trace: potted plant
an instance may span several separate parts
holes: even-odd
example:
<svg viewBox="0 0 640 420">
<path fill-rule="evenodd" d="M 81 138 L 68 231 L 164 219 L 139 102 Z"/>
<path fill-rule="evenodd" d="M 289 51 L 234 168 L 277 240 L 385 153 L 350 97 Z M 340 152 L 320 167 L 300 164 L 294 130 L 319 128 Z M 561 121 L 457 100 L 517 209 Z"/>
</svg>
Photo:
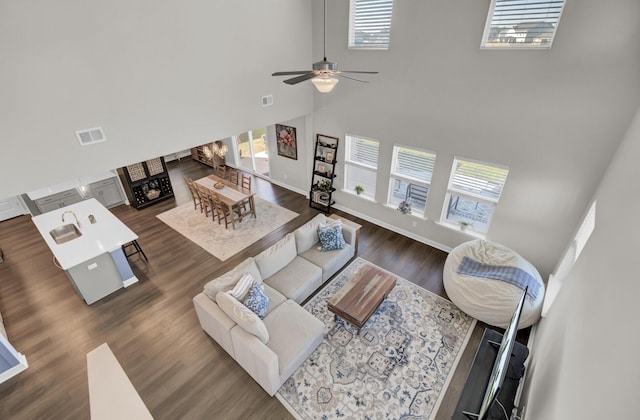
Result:
<svg viewBox="0 0 640 420">
<path fill-rule="evenodd" d="M 364 191 L 364 187 L 360 185 L 356 185 L 355 188 L 354 188 L 357 194 L 358 195 L 359 195 Z"/>
<path fill-rule="evenodd" d="M 462 231 L 466 231 L 467 228 L 473 225 L 471 222 L 463 221 L 459 221 L 460 226 L 461 230 Z"/>
<path fill-rule="evenodd" d="M 327 180 L 322 180 L 318 185 L 318 189 L 322 191 L 327 193 L 331 191 L 331 181 Z"/>
<path fill-rule="evenodd" d="M 407 201 L 401 201 L 398 206 L 398 211 L 399 211 L 403 214 L 410 214 L 411 212 L 411 203 L 410 203 Z"/>
</svg>

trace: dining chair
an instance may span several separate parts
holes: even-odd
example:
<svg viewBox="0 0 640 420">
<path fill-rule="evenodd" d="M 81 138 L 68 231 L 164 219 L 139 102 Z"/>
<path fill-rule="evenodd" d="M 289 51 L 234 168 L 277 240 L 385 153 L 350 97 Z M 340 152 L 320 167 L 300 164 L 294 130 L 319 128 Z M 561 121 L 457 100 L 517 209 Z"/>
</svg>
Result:
<svg viewBox="0 0 640 420">
<path fill-rule="evenodd" d="M 202 203 L 198 192 L 191 178 L 184 176 L 183 177 L 183 178 L 186 184 L 187 185 L 192 197 L 194 205 L 194 210 L 200 207 L 201 214 L 203 212 Z"/>
<path fill-rule="evenodd" d="M 237 169 L 233 168 L 229 168 L 229 178 L 230 182 L 236 185 L 240 184 L 239 183 L 239 172 Z"/>
<path fill-rule="evenodd" d="M 242 183 L 241 185 L 243 189 L 246 189 L 251 190 L 251 187 L 252 179 L 250 176 L 246 175 L 243 172 L 242 177 Z M 247 209 L 247 205 L 249 205 L 249 202 L 250 198 L 248 198 L 238 203 L 238 206 L 242 207 L 242 208 L 245 212 Z"/>
<path fill-rule="evenodd" d="M 226 166 L 224 165 L 218 165 L 216 168 L 216 175 L 221 178 L 226 179 Z"/>
<path fill-rule="evenodd" d="M 218 221 L 219 225 L 223 219 L 225 223 L 225 227 L 227 230 L 230 223 L 235 231 L 235 225 L 236 221 L 241 222 L 239 212 L 232 210 L 228 205 L 224 203 L 216 195 L 211 197 L 214 205 L 217 211 Z"/>
<path fill-rule="evenodd" d="M 242 188 L 245 188 L 251 190 L 251 185 L 252 179 L 250 176 L 246 175 L 243 172 L 242 177 Z"/>
<path fill-rule="evenodd" d="M 210 213 L 213 221 L 215 221 L 216 215 L 217 217 L 217 212 L 212 200 L 210 192 L 207 188 L 196 183 L 194 185 L 199 196 L 202 208 L 204 209 L 205 217 L 209 217 Z"/>
</svg>

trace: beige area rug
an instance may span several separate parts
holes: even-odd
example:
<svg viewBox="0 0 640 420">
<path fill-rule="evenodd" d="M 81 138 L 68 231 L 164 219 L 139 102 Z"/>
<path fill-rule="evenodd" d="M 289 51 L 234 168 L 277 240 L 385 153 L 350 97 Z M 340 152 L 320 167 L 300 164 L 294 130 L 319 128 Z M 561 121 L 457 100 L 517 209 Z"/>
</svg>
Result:
<svg viewBox="0 0 640 420">
<path fill-rule="evenodd" d="M 217 219 L 213 222 L 211 217 L 205 218 L 204 214 L 200 213 L 199 209 L 195 210 L 192 202 L 184 204 L 157 216 L 163 222 L 219 259 L 224 261 L 299 215 L 297 213 L 255 197 L 256 212 L 257 217 L 245 217 L 241 223 L 236 223 L 235 231 L 231 226 L 226 230 L 223 222 L 219 225 Z"/>
<path fill-rule="evenodd" d="M 276 396 L 296 419 L 394 419 L 429 420 L 434 419 L 453 373 L 477 321 L 462 312 L 451 302 L 399 277 L 394 288 L 359 333 L 354 326 L 338 318 L 327 310 L 327 301 L 363 266 L 370 263 L 358 257 L 303 307 L 325 324 L 325 339 L 314 352 L 282 386 Z"/>
</svg>

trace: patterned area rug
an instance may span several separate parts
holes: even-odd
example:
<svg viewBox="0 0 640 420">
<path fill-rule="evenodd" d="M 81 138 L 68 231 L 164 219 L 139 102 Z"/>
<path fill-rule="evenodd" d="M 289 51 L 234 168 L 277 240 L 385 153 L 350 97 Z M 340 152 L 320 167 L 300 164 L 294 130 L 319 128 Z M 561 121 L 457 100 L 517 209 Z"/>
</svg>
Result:
<svg viewBox="0 0 640 420">
<path fill-rule="evenodd" d="M 212 221 L 211 217 L 206 218 L 199 210 L 194 210 L 193 203 L 184 204 L 161 214 L 157 215 L 160 220 L 219 259 L 224 261 L 299 215 L 296 213 L 256 197 L 255 198 L 256 212 L 257 218 L 247 217 L 240 223 L 236 223 L 236 230 L 231 227 L 225 229 L 224 223 L 218 224 L 218 220 Z"/>
<path fill-rule="evenodd" d="M 324 342 L 285 383 L 275 395 L 297 419 L 331 419 L 335 418 L 380 419 L 430 419 L 434 418 L 451 376 L 477 321 L 463 313 L 452 303 L 402 278 L 398 278 L 396 286 L 358 334 L 355 327 L 341 319 L 335 320 L 334 315 L 327 310 L 327 302 L 357 270 L 368 262 L 359 257 L 303 307 L 326 324 Z"/>
</svg>

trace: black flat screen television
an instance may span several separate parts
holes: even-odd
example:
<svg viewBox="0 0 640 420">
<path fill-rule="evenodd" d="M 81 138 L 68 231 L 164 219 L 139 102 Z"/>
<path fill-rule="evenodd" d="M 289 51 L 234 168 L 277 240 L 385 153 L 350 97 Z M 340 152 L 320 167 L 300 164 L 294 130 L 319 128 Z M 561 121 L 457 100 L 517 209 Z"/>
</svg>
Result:
<svg viewBox="0 0 640 420">
<path fill-rule="evenodd" d="M 515 310 L 502 338 L 492 370 L 480 408 L 478 413 L 463 412 L 466 416 L 473 420 L 486 420 L 490 410 L 500 391 L 504 382 L 508 369 L 517 334 L 519 321 L 525 302 L 528 287 L 526 287 Z M 497 346 L 499 343 L 492 343 Z"/>
</svg>

